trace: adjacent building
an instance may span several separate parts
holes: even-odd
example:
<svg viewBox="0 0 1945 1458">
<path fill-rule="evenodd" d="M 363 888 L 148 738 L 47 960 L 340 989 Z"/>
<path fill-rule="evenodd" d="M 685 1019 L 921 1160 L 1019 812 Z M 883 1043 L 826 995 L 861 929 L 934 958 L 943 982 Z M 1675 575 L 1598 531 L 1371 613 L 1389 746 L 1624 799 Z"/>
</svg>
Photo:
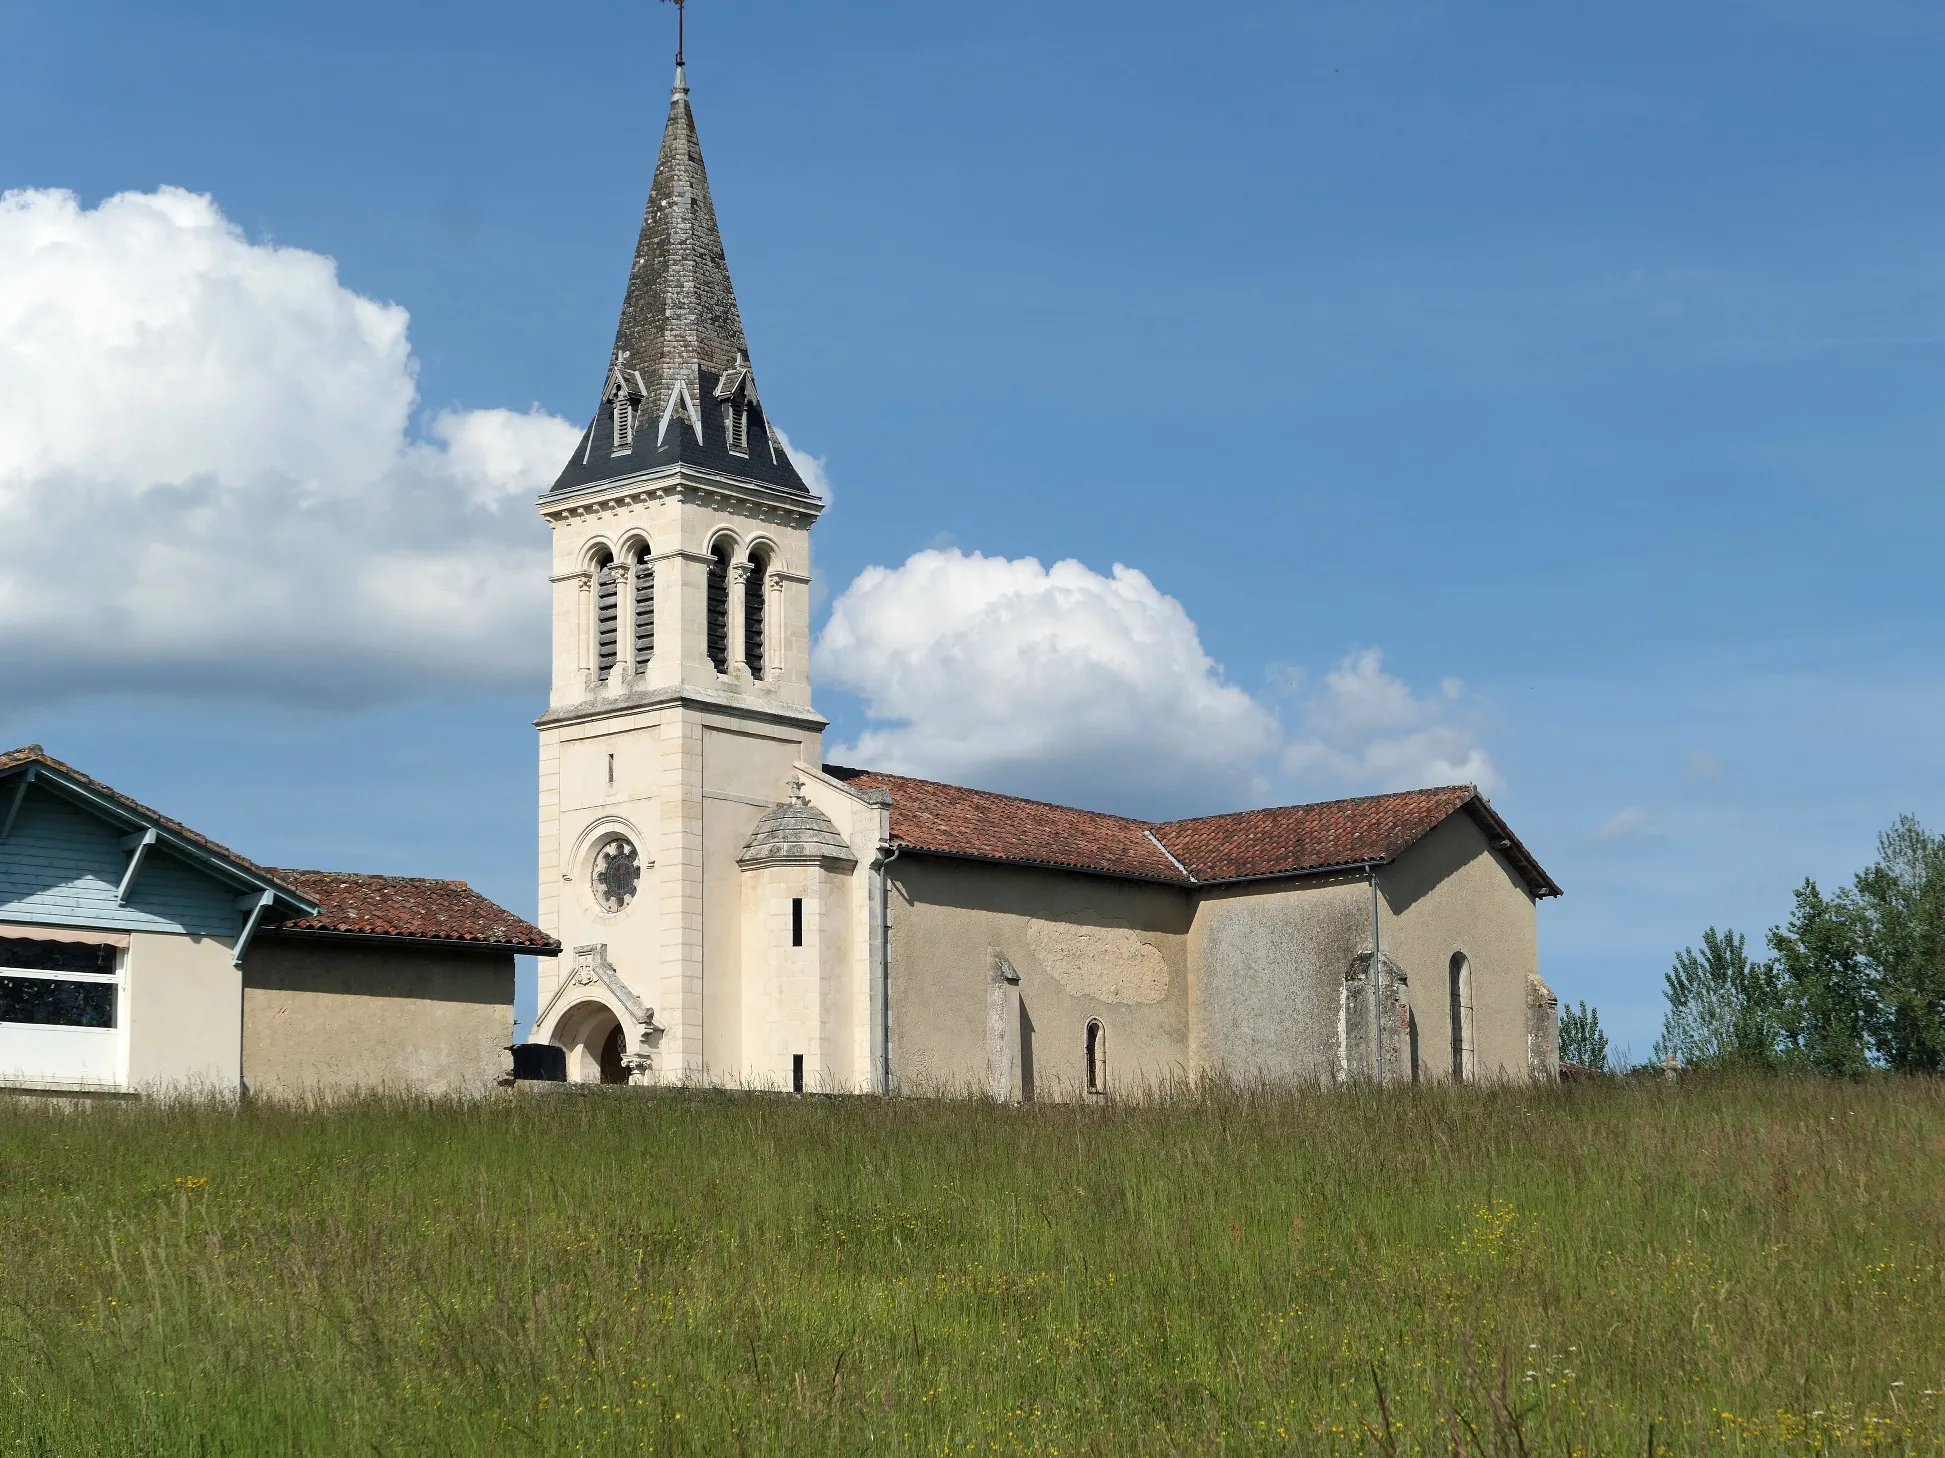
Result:
<svg viewBox="0 0 1945 1458">
<path fill-rule="evenodd" d="M 30 746 L 0 754 L 0 1090 L 95 1094 L 156 1092 L 297 1097 L 372 1090 L 461 1095 L 490 1089 L 505 1069 L 512 1036 L 515 956 L 552 957 L 558 946 L 545 934 L 459 882 L 267 868 Z"/>
</svg>

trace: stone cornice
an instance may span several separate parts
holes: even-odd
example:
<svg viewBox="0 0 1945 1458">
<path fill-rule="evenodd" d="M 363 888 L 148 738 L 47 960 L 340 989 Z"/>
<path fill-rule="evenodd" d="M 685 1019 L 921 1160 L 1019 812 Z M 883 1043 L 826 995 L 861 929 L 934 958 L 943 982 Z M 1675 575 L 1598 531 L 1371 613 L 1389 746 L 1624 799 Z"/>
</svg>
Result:
<svg viewBox="0 0 1945 1458">
<path fill-rule="evenodd" d="M 784 705 L 682 685 L 671 685 L 628 691 L 611 698 L 552 708 L 533 722 L 540 729 L 554 728 L 670 707 L 686 707 L 819 732 L 828 727 L 828 721 L 812 709 Z"/>
<path fill-rule="evenodd" d="M 806 528 L 823 513 L 823 501 L 692 465 L 678 464 L 595 484 L 572 493 L 540 496 L 536 505 L 549 523 L 595 514 L 670 496 L 703 504 L 727 500 L 801 521 Z"/>
</svg>

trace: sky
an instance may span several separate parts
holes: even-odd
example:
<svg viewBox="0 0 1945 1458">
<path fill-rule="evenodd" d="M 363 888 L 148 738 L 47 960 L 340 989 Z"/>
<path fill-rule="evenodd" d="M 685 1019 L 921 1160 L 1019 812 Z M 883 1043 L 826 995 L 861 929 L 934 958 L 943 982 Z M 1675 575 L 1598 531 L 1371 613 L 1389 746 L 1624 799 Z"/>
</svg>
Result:
<svg viewBox="0 0 1945 1458">
<path fill-rule="evenodd" d="M 1937 591 L 1945 443 L 1945 11 L 1899 0 L 1701 0 L 1621 6 L 1431 3 L 893 5 L 693 0 L 688 79 L 764 402 L 830 497 L 816 535 L 817 691 L 830 757 L 1157 818 L 1459 780 L 1478 782 L 1567 894 L 1540 907 L 1542 975 L 1645 1059 L 1671 958 L 1713 924 L 1762 938 L 1805 877 L 1845 882 L 1901 812 L 1945 827 L 1945 618 Z M 667 107 L 674 13 L 659 3 L 0 4 L 0 741 L 32 742 L 264 863 L 463 878 L 522 913 L 535 905 L 535 718 L 545 701 L 545 530 L 532 508 L 594 406 Z"/>
</svg>

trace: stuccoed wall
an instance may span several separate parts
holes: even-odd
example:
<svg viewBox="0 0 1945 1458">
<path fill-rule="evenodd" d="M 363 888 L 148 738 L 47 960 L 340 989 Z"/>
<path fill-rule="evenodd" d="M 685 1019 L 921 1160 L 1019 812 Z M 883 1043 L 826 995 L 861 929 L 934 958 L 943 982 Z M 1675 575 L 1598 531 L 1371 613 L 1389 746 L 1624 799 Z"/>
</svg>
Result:
<svg viewBox="0 0 1945 1458">
<path fill-rule="evenodd" d="M 240 974 L 232 963 L 233 938 L 136 933 L 131 936 L 127 967 L 127 998 L 123 1013 L 128 1031 L 128 1086 L 156 1092 L 233 1095 L 238 1091 L 242 1015 Z"/>
<path fill-rule="evenodd" d="M 1455 814 L 1379 874 L 1386 911 L 1383 923 L 1385 957 L 1398 961 L 1409 979 L 1408 997 L 1420 1027 L 1421 1076 L 1429 1081 L 1451 1077 L 1449 967 L 1453 953 L 1464 953 L 1472 968 L 1477 1078 L 1483 1081 L 1529 1077 L 1527 981 L 1538 975 L 1536 903 L 1520 877 L 1492 847 L 1470 815 Z"/>
<path fill-rule="evenodd" d="M 988 1092 L 993 1086 L 994 1036 L 1010 1040 L 999 1054 L 1020 1097 L 1077 1098 L 1083 1091 L 1086 1024 L 1098 1017 L 1106 1028 L 1109 1091 L 1129 1095 L 1186 1078 L 1189 1067 L 1188 895 L 1174 888 L 1055 871 L 959 861 L 907 852 L 891 864 L 891 1049 L 895 1084 L 903 1092 Z M 994 1017 L 996 958 L 1018 975 L 1017 992 Z"/>
<path fill-rule="evenodd" d="M 508 954 L 454 949 L 387 947 L 267 935 L 251 946 L 244 973 L 242 1043 L 244 1077 L 252 1095 L 288 1097 L 382 1089 L 441 1095 L 479 1094 L 492 1087 L 505 1066 L 513 1029 L 514 956 Z"/>
<path fill-rule="evenodd" d="M 1198 1072 L 1245 1081 L 1329 1083 L 1342 1077 L 1340 1035 L 1345 980 L 1360 952 L 1368 965 L 1370 945 L 1370 900 L 1367 880 L 1360 878 L 1337 881 L 1273 882 L 1206 891 L 1200 895 L 1191 941 L 1196 1001 L 1194 1060 Z"/>
</svg>

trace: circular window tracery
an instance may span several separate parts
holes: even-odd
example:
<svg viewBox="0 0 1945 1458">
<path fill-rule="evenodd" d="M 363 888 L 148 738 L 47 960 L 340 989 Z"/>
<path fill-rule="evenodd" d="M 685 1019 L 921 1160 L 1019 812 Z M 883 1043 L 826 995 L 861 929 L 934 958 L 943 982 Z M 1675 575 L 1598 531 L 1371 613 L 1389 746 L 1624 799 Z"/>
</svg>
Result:
<svg viewBox="0 0 1945 1458">
<path fill-rule="evenodd" d="M 638 852 L 633 842 L 624 837 L 618 837 L 603 844 L 593 859 L 590 880 L 591 893 L 602 911 L 612 913 L 623 911 L 634 899 L 640 884 L 641 870 Z"/>
</svg>

